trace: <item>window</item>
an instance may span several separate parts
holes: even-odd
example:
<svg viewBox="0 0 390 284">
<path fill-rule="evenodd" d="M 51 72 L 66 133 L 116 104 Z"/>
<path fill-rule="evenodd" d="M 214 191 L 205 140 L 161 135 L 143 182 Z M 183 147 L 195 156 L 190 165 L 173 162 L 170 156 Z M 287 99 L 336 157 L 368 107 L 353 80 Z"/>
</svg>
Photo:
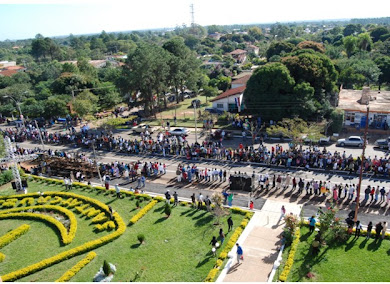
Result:
<svg viewBox="0 0 390 284">
<path fill-rule="evenodd" d="M 223 104 L 217 104 L 217 108 L 219 109 L 223 109 L 224 108 Z"/>
<path fill-rule="evenodd" d="M 347 120 L 351 122 L 352 123 L 354 123 L 355 119 L 355 113 L 347 112 L 346 112 L 345 116 L 345 120 Z"/>
</svg>

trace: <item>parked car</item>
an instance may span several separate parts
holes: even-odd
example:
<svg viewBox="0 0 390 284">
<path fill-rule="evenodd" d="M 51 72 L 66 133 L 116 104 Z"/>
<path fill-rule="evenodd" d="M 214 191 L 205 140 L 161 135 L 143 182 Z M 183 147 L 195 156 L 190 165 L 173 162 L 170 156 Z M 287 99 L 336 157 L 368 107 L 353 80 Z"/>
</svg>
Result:
<svg viewBox="0 0 390 284">
<path fill-rule="evenodd" d="M 171 103 L 175 101 L 176 100 L 176 96 L 174 95 L 172 95 L 167 98 L 168 102 L 172 102 Z"/>
<path fill-rule="evenodd" d="M 150 125 L 139 125 L 137 126 L 136 126 L 132 128 L 134 134 L 135 133 L 145 133 L 147 129 L 150 134 L 151 134 L 156 131 L 157 131 L 158 128 L 149 126 Z"/>
<path fill-rule="evenodd" d="M 178 136 L 188 136 L 190 132 L 187 128 L 180 127 L 178 128 L 174 128 L 174 129 L 169 131 L 168 133 L 171 135 Z"/>
<path fill-rule="evenodd" d="M 304 143 L 307 144 L 313 143 L 317 143 L 321 145 L 329 144 L 330 140 L 330 136 L 326 137 L 321 137 L 318 141 L 316 140 L 317 141 L 311 140 L 311 139 L 307 137 L 304 139 Z"/>
<path fill-rule="evenodd" d="M 364 143 L 364 139 L 358 136 L 350 136 L 350 137 L 343 139 L 338 139 L 337 142 L 337 146 L 342 146 L 340 147 L 349 146 L 353 146 L 362 147 Z"/>
<path fill-rule="evenodd" d="M 206 108 L 205 111 L 206 111 L 213 114 L 218 114 L 220 115 L 224 113 L 224 111 L 222 110 L 217 109 L 213 108 Z"/>
<path fill-rule="evenodd" d="M 232 133 L 231 131 L 227 131 L 222 129 L 218 129 L 216 130 L 212 133 L 211 134 L 211 138 L 213 139 L 217 139 L 217 140 L 221 139 L 222 135 L 222 131 L 224 131 L 224 139 L 228 139 L 232 138 Z"/>
<path fill-rule="evenodd" d="M 199 108 L 201 103 L 202 102 L 198 99 L 193 99 L 195 100 L 192 100 L 191 105 L 192 109 L 195 103 L 196 105 L 196 107 Z"/>
<path fill-rule="evenodd" d="M 385 139 L 379 139 L 375 141 L 374 146 L 375 147 L 379 147 L 381 149 L 386 149 L 390 148 L 388 146 L 390 142 L 390 136 Z"/>
</svg>

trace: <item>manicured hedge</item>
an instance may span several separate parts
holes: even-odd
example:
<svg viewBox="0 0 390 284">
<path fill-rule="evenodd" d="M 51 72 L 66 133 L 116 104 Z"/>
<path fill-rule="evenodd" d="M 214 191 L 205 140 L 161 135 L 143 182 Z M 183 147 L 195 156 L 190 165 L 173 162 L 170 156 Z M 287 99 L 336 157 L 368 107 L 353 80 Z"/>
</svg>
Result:
<svg viewBox="0 0 390 284">
<path fill-rule="evenodd" d="M 294 239 L 292 243 L 288 258 L 285 265 L 283 270 L 279 277 L 279 280 L 285 282 L 287 279 L 289 273 L 293 265 L 294 261 L 295 254 L 300 240 L 300 229 L 298 226 L 294 234 Z"/>
<path fill-rule="evenodd" d="M 26 233 L 30 228 L 30 226 L 26 224 L 24 224 L 19 227 L 7 233 L 3 236 L 0 237 L 0 248 L 2 248 L 13 241 L 20 237 L 22 235 Z"/>
<path fill-rule="evenodd" d="M 84 258 L 80 261 L 74 266 L 63 274 L 60 278 L 55 281 L 56 282 L 64 282 L 68 281 L 74 276 L 84 267 L 96 257 L 98 255 L 94 252 L 89 252 L 85 258 Z"/>
<path fill-rule="evenodd" d="M 134 216 L 130 219 L 129 224 L 129 225 L 133 225 L 134 224 L 140 219 L 150 210 L 159 202 L 158 200 L 154 199 L 144 207 Z"/>
<path fill-rule="evenodd" d="M 77 221 L 73 213 L 67 209 L 59 206 L 51 205 L 38 205 L 36 206 L 30 206 L 26 207 L 9 209 L 4 211 L 0 211 L 0 219 L 18 218 L 31 219 L 35 219 L 42 220 L 51 224 L 55 226 L 59 231 L 61 236 L 61 240 L 64 245 L 71 243 L 75 236 L 77 229 Z M 50 216 L 44 215 L 45 214 L 29 213 L 25 212 L 17 213 L 18 211 L 33 210 L 41 211 L 42 210 L 47 210 L 45 209 L 59 212 L 66 216 L 70 222 L 69 233 L 68 231 L 61 222 Z"/>
</svg>

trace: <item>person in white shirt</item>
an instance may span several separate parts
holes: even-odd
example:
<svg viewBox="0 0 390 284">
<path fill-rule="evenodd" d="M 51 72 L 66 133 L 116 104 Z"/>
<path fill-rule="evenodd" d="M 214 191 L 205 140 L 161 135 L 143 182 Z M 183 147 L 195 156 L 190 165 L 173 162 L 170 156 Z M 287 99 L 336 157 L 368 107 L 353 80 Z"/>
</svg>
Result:
<svg viewBox="0 0 390 284">
<path fill-rule="evenodd" d="M 64 180 L 65 190 L 68 190 L 69 188 L 69 179 L 66 177 L 64 177 Z"/>
<path fill-rule="evenodd" d="M 350 186 L 349 189 L 349 195 L 348 199 L 352 200 L 354 196 L 355 186 L 354 184 Z"/>
</svg>

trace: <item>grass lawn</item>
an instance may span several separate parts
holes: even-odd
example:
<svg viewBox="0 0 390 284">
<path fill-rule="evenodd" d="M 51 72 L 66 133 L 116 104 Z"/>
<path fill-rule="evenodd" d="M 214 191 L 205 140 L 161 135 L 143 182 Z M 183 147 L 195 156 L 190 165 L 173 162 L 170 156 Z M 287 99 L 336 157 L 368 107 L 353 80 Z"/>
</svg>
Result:
<svg viewBox="0 0 390 284">
<path fill-rule="evenodd" d="M 117 239 L 105 245 L 94 250 L 97 254 L 96 258 L 71 279 L 72 282 L 91 282 L 93 277 L 102 265 L 104 260 L 114 263 L 118 268 L 114 278 L 115 282 L 135 280 L 145 282 L 151 281 L 156 282 L 200 282 L 204 280 L 210 269 L 214 266 L 216 258 L 211 255 L 211 247 L 209 243 L 213 235 L 218 236 L 219 226 L 214 226 L 211 214 L 202 210 L 198 211 L 189 207 L 180 206 L 173 208 L 171 217 L 167 219 L 163 211 L 164 203 L 160 202 L 134 225 L 127 228 L 124 234 Z M 94 233 L 92 225 L 73 210 L 69 209 L 74 212 L 78 223 L 76 236 L 72 243 L 66 246 L 61 246 L 56 231 L 45 223 L 31 220 L 1 220 L 0 236 L 23 224 L 31 224 L 30 231 L 0 250 L 7 256 L 1 264 L 1 275 L 5 274 L 24 267 L 93 239 L 99 238 L 109 232 Z M 140 209 L 135 209 L 135 201 L 128 197 L 117 199 L 110 194 L 105 194 L 92 189 L 71 189 L 73 193 L 96 199 L 111 206 L 119 214 L 126 224 Z M 86 255 L 83 254 L 52 266 L 18 280 L 23 282 L 36 281 L 43 282 L 54 281 Z M 64 189 L 57 185 L 48 185 L 44 183 L 29 182 L 29 192 L 44 191 L 61 191 Z M 239 226 L 244 216 L 237 214 L 232 214 L 234 229 Z M 139 245 L 137 238 L 138 233 L 145 234 L 145 244 Z M 9 188 L 2 188 L 0 192 L 2 196 L 15 193 Z M 223 229 L 227 231 L 226 216 L 223 220 Z M 226 235 L 226 239 L 220 251 L 229 239 L 231 233 Z M 140 278 L 134 279 L 137 272 L 142 272 Z M 140 206 L 145 206 L 148 201 L 143 201 Z"/>
<path fill-rule="evenodd" d="M 296 252 L 293 266 L 287 279 L 288 282 L 301 282 L 306 281 L 325 282 L 386 282 L 390 281 L 390 275 L 388 272 L 388 262 L 390 259 L 390 240 L 385 240 L 376 242 L 373 238 L 367 240 L 362 236 L 356 240 L 351 236 L 346 243 L 340 244 L 332 244 L 326 247 L 322 247 L 318 255 L 314 257 L 309 249 L 312 242 L 316 234 L 310 234 L 307 226 L 301 228 L 300 242 Z M 316 276 L 311 279 L 307 279 L 306 274 L 310 271 Z M 283 260 L 287 259 L 287 254 L 284 254 Z"/>
</svg>

